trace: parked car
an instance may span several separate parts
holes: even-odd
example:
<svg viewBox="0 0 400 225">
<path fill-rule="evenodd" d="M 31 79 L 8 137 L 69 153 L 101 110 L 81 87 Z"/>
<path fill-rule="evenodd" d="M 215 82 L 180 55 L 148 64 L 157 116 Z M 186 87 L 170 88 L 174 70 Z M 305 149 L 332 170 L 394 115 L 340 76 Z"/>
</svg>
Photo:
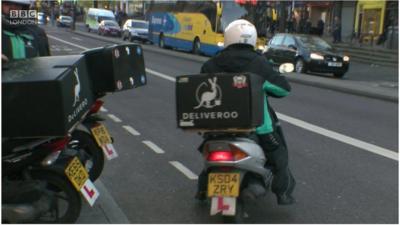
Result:
<svg viewBox="0 0 400 225">
<path fill-rule="evenodd" d="M 44 23 L 45 25 L 47 21 L 46 18 L 45 14 L 42 12 L 38 12 L 37 14 L 38 24 L 43 25 Z"/>
<path fill-rule="evenodd" d="M 98 33 L 100 35 L 108 35 L 121 37 L 121 30 L 117 22 L 113 20 L 104 20 L 99 24 Z"/>
<path fill-rule="evenodd" d="M 72 23 L 72 17 L 68 16 L 61 15 L 57 20 L 57 26 L 62 27 L 70 27 Z"/>
<path fill-rule="evenodd" d="M 316 36 L 300 34 L 292 34 L 278 33 L 268 42 L 267 51 L 263 54 L 274 63 L 279 65 L 283 63 L 288 62 L 295 64 L 295 71 L 298 73 L 305 73 L 308 71 L 314 72 L 333 73 L 335 77 L 342 78 L 349 69 L 349 62 L 350 58 L 342 53 L 336 50 L 324 40 Z"/>
<path fill-rule="evenodd" d="M 138 20 L 128 19 L 125 23 L 123 27 L 123 31 L 122 38 L 123 40 L 127 40 L 127 39 L 131 41 L 135 40 L 139 40 L 143 42 L 145 42 L 149 41 L 148 36 L 148 31 L 149 23 L 146 21 L 142 20 Z"/>
</svg>

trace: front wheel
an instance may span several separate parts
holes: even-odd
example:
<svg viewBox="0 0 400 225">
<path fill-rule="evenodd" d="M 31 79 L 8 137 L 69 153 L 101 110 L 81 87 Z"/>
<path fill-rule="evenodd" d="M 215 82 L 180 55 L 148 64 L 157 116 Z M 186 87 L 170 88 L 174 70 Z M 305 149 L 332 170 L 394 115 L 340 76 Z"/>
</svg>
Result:
<svg viewBox="0 0 400 225">
<path fill-rule="evenodd" d="M 35 222 L 38 223 L 52 223 L 71 224 L 76 222 L 79 217 L 81 210 L 82 205 L 80 195 L 76 190 L 72 184 L 67 180 L 66 176 L 59 174 L 51 172 L 43 171 L 37 171 L 32 174 L 32 178 L 40 180 L 44 182 L 47 192 L 52 199 L 52 203 L 50 209 L 45 213 L 40 216 Z"/>
<path fill-rule="evenodd" d="M 345 74 L 346 73 L 342 73 L 338 72 L 340 73 L 334 73 L 334 75 L 333 73 L 334 77 L 338 78 L 342 78 Z"/>
<path fill-rule="evenodd" d="M 201 44 L 198 38 L 196 38 L 193 43 L 192 52 L 193 53 L 197 55 L 201 54 L 200 53 Z"/>
<path fill-rule="evenodd" d="M 75 130 L 72 134 L 72 139 L 70 140 L 77 140 L 78 142 L 77 148 L 79 149 L 83 149 L 85 156 L 86 160 L 83 163 L 88 172 L 91 181 L 93 181 L 93 182 L 98 179 L 102 172 L 104 167 L 104 160 L 105 162 L 103 150 L 99 147 L 93 138 L 92 135 L 86 132 L 79 130 Z"/>
<path fill-rule="evenodd" d="M 236 212 L 234 216 L 223 216 L 223 223 L 232 224 L 240 224 L 244 223 L 245 213 L 244 209 L 244 205 L 243 200 L 240 199 L 242 198 L 238 198 L 237 200 L 236 207 Z"/>
<path fill-rule="evenodd" d="M 303 59 L 299 58 L 299 60 L 298 58 L 296 62 L 295 69 L 296 73 L 305 73 L 306 71 L 305 64 Z"/>
</svg>

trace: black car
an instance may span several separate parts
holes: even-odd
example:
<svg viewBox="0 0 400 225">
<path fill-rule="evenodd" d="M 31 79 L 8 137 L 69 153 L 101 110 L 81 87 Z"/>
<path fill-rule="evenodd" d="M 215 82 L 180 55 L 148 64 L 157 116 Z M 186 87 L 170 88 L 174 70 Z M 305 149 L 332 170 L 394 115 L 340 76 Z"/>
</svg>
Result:
<svg viewBox="0 0 400 225">
<path fill-rule="evenodd" d="M 295 66 L 295 71 L 298 73 L 306 73 L 307 71 L 333 73 L 335 77 L 342 78 L 349 69 L 349 57 L 340 52 L 336 51 L 332 46 L 322 39 L 316 36 L 299 34 L 287 34 L 281 33 L 274 36 L 269 42 L 267 51 L 264 53 L 268 60 L 272 60 L 274 64 L 279 65 L 286 62 L 293 63 Z"/>
</svg>

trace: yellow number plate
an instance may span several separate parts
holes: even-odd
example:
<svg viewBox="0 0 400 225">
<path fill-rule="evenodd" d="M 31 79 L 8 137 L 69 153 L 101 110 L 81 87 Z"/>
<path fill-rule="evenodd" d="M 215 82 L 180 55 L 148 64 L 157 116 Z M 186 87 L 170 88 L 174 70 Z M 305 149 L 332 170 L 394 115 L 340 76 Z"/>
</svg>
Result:
<svg viewBox="0 0 400 225">
<path fill-rule="evenodd" d="M 239 196 L 240 174 L 238 173 L 210 173 L 208 176 L 208 196 L 210 197 L 214 196 L 227 197 L 237 197 Z"/>
<path fill-rule="evenodd" d="M 86 181 L 89 177 L 89 176 L 85 168 L 81 163 L 77 157 L 74 157 L 68 165 L 66 169 L 65 168 L 65 173 L 68 178 L 72 183 L 79 192 Z"/>
<path fill-rule="evenodd" d="M 108 132 L 106 127 L 104 125 L 100 124 L 92 128 L 91 129 L 91 130 L 95 138 L 95 139 L 99 146 L 104 146 L 107 144 L 113 143 L 112 142 L 111 138 Z"/>
</svg>

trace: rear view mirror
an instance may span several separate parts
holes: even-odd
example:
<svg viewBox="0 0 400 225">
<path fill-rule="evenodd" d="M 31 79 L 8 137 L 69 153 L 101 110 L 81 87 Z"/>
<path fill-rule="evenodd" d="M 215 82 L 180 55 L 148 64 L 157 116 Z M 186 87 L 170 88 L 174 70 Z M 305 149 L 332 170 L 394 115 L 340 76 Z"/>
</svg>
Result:
<svg viewBox="0 0 400 225">
<path fill-rule="evenodd" d="M 294 71 L 294 65 L 291 63 L 284 63 L 280 65 L 279 68 L 279 72 L 282 73 L 289 73 Z"/>
</svg>

